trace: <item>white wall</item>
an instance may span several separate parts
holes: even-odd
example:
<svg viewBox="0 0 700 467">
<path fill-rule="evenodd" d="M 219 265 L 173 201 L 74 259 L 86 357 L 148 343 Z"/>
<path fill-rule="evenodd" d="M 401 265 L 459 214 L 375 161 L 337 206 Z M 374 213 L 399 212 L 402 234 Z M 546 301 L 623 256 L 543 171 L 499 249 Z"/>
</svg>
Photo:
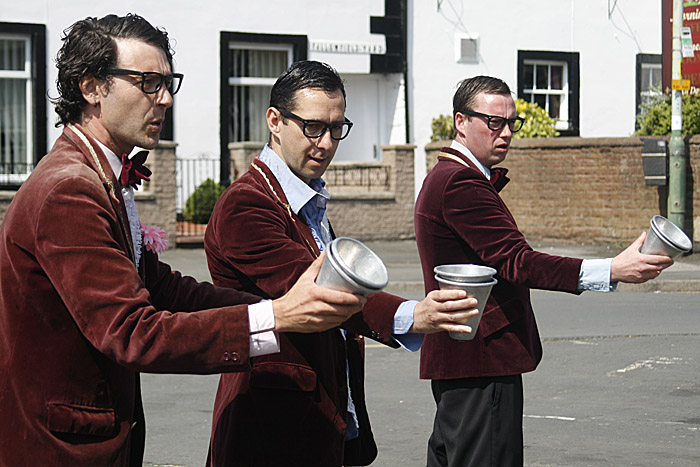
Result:
<svg viewBox="0 0 700 467">
<path fill-rule="evenodd" d="M 480 74 L 497 76 L 507 82 L 513 91 L 517 91 L 517 50 L 536 50 L 580 53 L 580 135 L 585 137 L 628 136 L 634 132 L 635 102 L 635 60 L 638 53 L 661 53 L 661 2 L 657 0 L 532 0 L 526 2 L 512 1 L 442 0 L 439 10 L 437 1 L 409 0 L 412 11 L 409 28 L 412 46 L 409 57 L 412 92 L 412 128 L 417 151 L 417 189 L 425 173 L 423 148 L 430 140 L 432 117 L 452 113 L 452 97 L 460 80 Z M 478 37 L 480 53 L 478 64 L 457 63 L 455 59 L 455 36 L 464 34 Z M 616 5 L 609 17 L 608 5 Z"/>
<path fill-rule="evenodd" d="M 626 136 L 634 132 L 635 98 L 635 57 L 637 53 L 661 53 L 661 2 L 657 0 L 532 0 L 528 1 L 428 0 L 408 0 L 409 60 L 408 94 L 412 143 L 417 145 L 416 184 L 418 189 L 424 176 L 424 147 L 430 139 L 430 120 L 441 113 L 450 115 L 452 97 L 459 80 L 478 74 L 489 74 L 503 78 L 515 91 L 517 87 L 517 50 L 544 50 L 580 53 L 580 136 Z M 187 158 L 202 154 L 219 155 L 219 31 L 291 34 L 307 34 L 310 41 L 348 41 L 382 43 L 385 36 L 369 34 L 369 16 L 383 16 L 384 0 L 328 0 L 321 2 L 298 0 L 271 1 L 251 0 L 198 2 L 173 0 L 166 4 L 129 0 L 122 1 L 119 6 L 111 2 L 25 0 L 21 2 L 5 2 L 0 12 L 0 21 L 42 23 L 47 25 L 47 79 L 50 95 L 56 96 L 54 57 L 60 46 L 61 31 L 83 17 L 135 12 L 169 31 L 175 50 L 175 69 L 186 74 L 182 90 L 176 97 L 175 130 L 179 157 Z M 356 124 L 349 138 L 341 143 L 336 160 L 373 160 L 375 145 L 405 142 L 403 80 L 401 75 L 369 75 L 369 55 L 310 52 L 309 58 L 329 62 L 346 80 L 348 95 L 348 115 Z M 473 64 L 457 63 L 455 57 L 455 36 L 466 34 L 479 38 L 480 60 Z M 52 106 L 47 104 L 50 117 L 48 144 L 52 144 L 58 133 L 53 124 L 55 118 Z M 609 16 L 608 5 L 616 5 Z"/>
<path fill-rule="evenodd" d="M 0 21 L 46 24 L 47 28 L 47 80 L 50 96 L 56 96 L 55 84 L 56 74 L 54 59 L 61 44 L 60 38 L 63 30 L 78 20 L 90 16 L 100 17 L 112 13 L 121 15 L 131 12 L 139 14 L 155 25 L 164 27 L 169 33 L 175 53 L 175 70 L 185 74 L 184 84 L 176 97 L 175 132 L 178 157 L 189 158 L 203 154 L 217 157 L 219 153 L 220 31 L 289 34 L 306 34 L 310 42 L 326 40 L 384 44 L 384 35 L 369 34 L 370 16 L 384 16 L 384 0 L 326 0 L 320 3 L 301 0 L 268 1 L 262 0 L 211 0 L 204 2 L 173 0 L 165 3 L 125 0 L 120 2 L 73 0 L 62 1 L 24 0 L 20 2 L 4 2 L 0 12 Z M 369 55 L 309 52 L 309 58 L 328 62 L 344 76 L 348 75 L 348 84 L 351 91 L 351 108 L 358 110 L 353 133 L 368 135 L 362 129 L 363 119 L 377 115 L 371 106 L 384 96 L 387 85 L 383 77 L 369 77 Z M 373 154 L 364 152 L 368 144 L 344 145 L 354 150 L 341 153 L 338 157 L 371 160 Z M 54 127 L 55 113 L 51 104 L 47 103 L 49 121 L 48 147 L 52 145 L 59 133 Z M 393 115 L 381 115 L 389 121 L 389 130 L 380 127 L 376 133 L 388 139 L 378 144 L 388 143 Z"/>
</svg>

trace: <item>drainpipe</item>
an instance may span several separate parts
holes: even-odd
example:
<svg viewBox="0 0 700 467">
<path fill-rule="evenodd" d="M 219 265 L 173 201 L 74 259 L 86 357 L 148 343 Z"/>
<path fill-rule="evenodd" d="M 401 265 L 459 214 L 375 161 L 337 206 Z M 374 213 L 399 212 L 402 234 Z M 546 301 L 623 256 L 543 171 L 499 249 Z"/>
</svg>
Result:
<svg viewBox="0 0 700 467">
<path fill-rule="evenodd" d="M 685 206 L 687 153 L 682 135 L 682 91 L 678 89 L 672 89 L 672 130 L 669 145 L 669 185 L 667 205 L 668 218 L 683 230 L 685 222 Z M 672 76 L 674 84 L 682 79 L 681 36 L 681 29 L 683 25 L 683 0 L 673 0 Z M 680 86 L 672 86 L 675 88 Z"/>
</svg>

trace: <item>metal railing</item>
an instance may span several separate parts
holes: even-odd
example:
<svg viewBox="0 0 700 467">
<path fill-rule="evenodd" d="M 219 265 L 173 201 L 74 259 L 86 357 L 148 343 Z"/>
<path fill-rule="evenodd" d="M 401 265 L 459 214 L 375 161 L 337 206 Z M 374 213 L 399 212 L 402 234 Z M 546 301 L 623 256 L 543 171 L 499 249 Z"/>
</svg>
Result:
<svg viewBox="0 0 700 467">
<path fill-rule="evenodd" d="M 335 187 L 344 191 L 391 191 L 391 169 L 389 166 L 377 165 L 362 165 L 360 162 L 355 164 L 341 165 L 331 165 L 326 172 L 323 177 L 329 186 Z"/>
<path fill-rule="evenodd" d="M 24 163 L 0 162 L 0 189 L 17 189 L 28 177 L 34 169 L 34 163 Z"/>
<path fill-rule="evenodd" d="M 176 206 L 177 222 L 176 233 L 179 243 L 200 242 L 203 238 L 211 208 L 216 199 L 201 193 L 205 189 L 200 189 L 200 194 L 194 193 L 205 181 L 210 180 L 218 187 L 220 164 L 219 159 L 208 156 L 201 156 L 196 158 L 190 158 L 176 159 L 177 183 Z"/>
</svg>

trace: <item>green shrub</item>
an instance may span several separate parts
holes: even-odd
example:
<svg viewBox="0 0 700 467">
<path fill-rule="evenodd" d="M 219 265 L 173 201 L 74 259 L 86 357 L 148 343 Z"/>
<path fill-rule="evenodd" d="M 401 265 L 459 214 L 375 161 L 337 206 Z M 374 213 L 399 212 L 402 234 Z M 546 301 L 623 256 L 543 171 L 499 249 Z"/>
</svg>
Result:
<svg viewBox="0 0 700 467">
<path fill-rule="evenodd" d="M 640 107 L 640 112 L 637 118 L 637 129 L 636 134 L 640 136 L 658 136 L 669 135 L 671 132 L 671 118 L 672 106 L 670 92 L 656 95 Z M 700 95 L 687 93 L 682 98 L 682 117 L 683 121 L 682 130 L 682 134 L 689 135 L 700 134 Z"/>
<path fill-rule="evenodd" d="M 521 99 L 515 100 L 516 108 L 516 114 L 526 119 L 521 130 L 513 135 L 517 138 L 555 137 L 559 136 L 559 132 L 555 129 L 555 121 L 547 114 L 545 110 L 535 103 L 529 103 Z M 440 114 L 440 116 L 432 119 L 432 128 L 431 141 L 449 140 L 454 138 L 453 119 L 452 115 L 446 115 Z"/>
<path fill-rule="evenodd" d="M 514 134 L 514 138 L 530 138 L 553 137 L 559 136 L 559 132 L 555 128 L 555 120 L 550 117 L 545 110 L 537 104 L 528 102 L 519 98 L 515 101 L 516 107 L 516 114 L 521 117 L 526 119 L 520 131 Z"/>
<path fill-rule="evenodd" d="M 195 190 L 186 201 L 184 215 L 185 220 L 199 224 L 206 224 L 209 220 L 215 204 L 219 197 L 224 192 L 225 188 L 211 179 L 207 179 L 198 187 Z"/>
<path fill-rule="evenodd" d="M 440 114 L 440 116 L 432 119 L 432 123 L 431 125 L 432 129 L 431 142 L 436 141 L 449 140 L 454 138 L 453 119 L 453 115 L 446 115 Z"/>
</svg>

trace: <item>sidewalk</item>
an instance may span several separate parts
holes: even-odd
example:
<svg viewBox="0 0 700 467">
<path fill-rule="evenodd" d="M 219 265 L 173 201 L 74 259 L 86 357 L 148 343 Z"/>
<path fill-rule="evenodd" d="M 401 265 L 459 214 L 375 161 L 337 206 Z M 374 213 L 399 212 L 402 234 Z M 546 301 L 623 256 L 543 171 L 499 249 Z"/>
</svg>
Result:
<svg viewBox="0 0 700 467">
<path fill-rule="evenodd" d="M 415 240 L 401 240 L 399 241 L 368 241 L 364 243 L 379 255 L 385 263 L 389 271 L 390 282 L 386 290 L 409 298 L 422 297 L 424 293 L 422 273 Z M 666 270 L 656 279 L 643 284 L 619 284 L 617 290 L 631 292 L 700 292 L 700 245 L 696 244 L 692 254 L 678 258 L 675 264 Z M 175 248 L 162 253 L 161 258 L 175 269 L 201 280 L 211 281 L 208 273 L 204 249 L 200 248 Z M 583 258 L 602 258 L 615 256 L 621 250 L 603 246 L 531 241 L 531 245 L 535 250 L 550 254 Z"/>
<path fill-rule="evenodd" d="M 389 270 L 390 283 L 386 290 L 393 292 L 418 292 L 423 293 L 422 271 L 415 241 L 410 239 L 405 241 L 369 241 L 364 243 L 382 258 Z M 675 264 L 666 270 L 656 279 L 643 284 L 619 284 L 617 290 L 632 292 L 700 292 L 700 245 L 696 244 L 692 254 L 677 258 Z M 622 250 L 598 245 L 584 245 L 534 241 L 530 243 L 533 249 L 549 254 L 581 258 L 600 258 L 613 257 Z"/>
</svg>

